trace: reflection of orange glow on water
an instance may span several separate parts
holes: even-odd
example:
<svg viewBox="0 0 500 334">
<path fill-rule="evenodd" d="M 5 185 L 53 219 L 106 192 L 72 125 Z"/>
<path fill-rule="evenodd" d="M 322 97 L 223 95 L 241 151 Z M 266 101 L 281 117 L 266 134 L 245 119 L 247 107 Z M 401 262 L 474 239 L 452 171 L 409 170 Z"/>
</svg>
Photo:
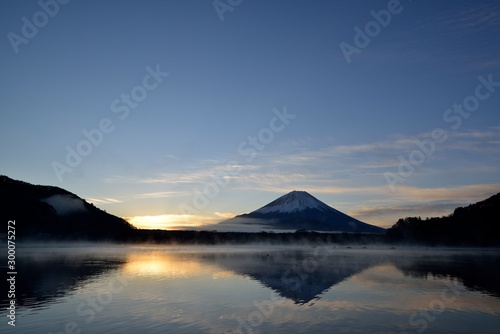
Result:
<svg viewBox="0 0 500 334">
<path fill-rule="evenodd" d="M 174 253 L 174 254 L 158 252 L 154 252 L 150 253 L 130 253 L 124 268 L 125 273 L 135 276 L 159 276 L 167 278 L 185 278 L 194 276 L 207 271 L 208 268 L 194 258 L 189 258 L 182 254 Z"/>
<path fill-rule="evenodd" d="M 219 271 L 212 274 L 212 279 L 216 280 L 217 279 L 224 279 L 231 278 L 235 276 L 235 274 L 233 271 L 227 270 L 221 270 L 223 271 Z"/>
</svg>

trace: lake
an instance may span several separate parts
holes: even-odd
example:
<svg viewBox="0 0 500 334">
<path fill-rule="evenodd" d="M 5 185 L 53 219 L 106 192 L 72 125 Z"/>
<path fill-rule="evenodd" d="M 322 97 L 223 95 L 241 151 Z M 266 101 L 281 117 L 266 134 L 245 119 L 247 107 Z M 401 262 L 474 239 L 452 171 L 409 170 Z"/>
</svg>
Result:
<svg viewBox="0 0 500 334">
<path fill-rule="evenodd" d="M 432 249 L 390 248 L 386 246 L 369 247 L 321 246 L 179 246 L 39 245 L 17 249 L 16 308 L 15 327 L 8 325 L 7 300 L 8 282 L 3 278 L 1 285 L 0 333 L 145 333 L 430 333 L 500 333 L 500 252 L 493 250 Z M 2 261 L 3 272 L 8 271 Z"/>
</svg>

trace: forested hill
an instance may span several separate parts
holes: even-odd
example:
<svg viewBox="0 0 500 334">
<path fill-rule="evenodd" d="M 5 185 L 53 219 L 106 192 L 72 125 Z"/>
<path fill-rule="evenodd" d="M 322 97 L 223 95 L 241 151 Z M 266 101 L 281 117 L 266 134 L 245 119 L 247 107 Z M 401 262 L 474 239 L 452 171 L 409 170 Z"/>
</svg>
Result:
<svg viewBox="0 0 500 334">
<path fill-rule="evenodd" d="M 451 215 L 443 217 L 422 219 L 419 217 L 411 217 L 400 219 L 397 223 L 387 230 L 386 239 L 392 242 L 422 243 L 431 245 L 500 246 L 500 193 L 499 193 L 487 199 L 465 207 L 458 207 Z"/>
<path fill-rule="evenodd" d="M 2 208 L 0 216 L 5 225 L 10 220 L 15 220 L 16 225 L 16 236 L 21 238 L 54 239 L 110 240 L 118 240 L 125 239 L 136 229 L 123 219 L 107 213 L 82 199 L 76 195 L 59 187 L 37 185 L 15 180 L 3 175 L 0 178 L 0 196 L 2 203 Z"/>
</svg>

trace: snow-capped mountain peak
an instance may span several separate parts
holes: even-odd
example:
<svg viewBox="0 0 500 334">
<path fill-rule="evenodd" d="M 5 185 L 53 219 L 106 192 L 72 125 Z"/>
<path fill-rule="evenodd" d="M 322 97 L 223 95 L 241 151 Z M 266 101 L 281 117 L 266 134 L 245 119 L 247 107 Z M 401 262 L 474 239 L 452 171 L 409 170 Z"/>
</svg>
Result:
<svg viewBox="0 0 500 334">
<path fill-rule="evenodd" d="M 364 223 L 337 210 L 322 202 L 311 195 L 304 191 L 293 191 L 282 196 L 257 210 L 228 219 L 217 224 L 224 229 L 249 230 L 282 230 L 295 231 L 299 230 L 322 231 L 351 232 L 366 233 L 383 233 L 386 231 L 379 227 Z"/>
<path fill-rule="evenodd" d="M 310 209 L 314 209 L 323 211 L 327 211 L 336 210 L 327 205 L 308 193 L 304 191 L 293 191 L 280 197 L 272 202 L 257 210 L 253 213 L 259 213 L 263 214 L 270 213 L 287 213 L 298 212 Z"/>
</svg>

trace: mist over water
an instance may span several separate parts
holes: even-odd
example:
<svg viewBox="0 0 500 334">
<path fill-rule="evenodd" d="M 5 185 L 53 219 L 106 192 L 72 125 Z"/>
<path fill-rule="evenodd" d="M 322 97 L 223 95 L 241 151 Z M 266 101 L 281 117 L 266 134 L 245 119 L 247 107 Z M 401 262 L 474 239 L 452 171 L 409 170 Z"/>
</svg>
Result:
<svg viewBox="0 0 500 334">
<path fill-rule="evenodd" d="M 335 246 L 331 245 L 273 246 L 172 246 L 140 245 L 128 246 L 84 244 L 75 246 L 63 245 L 22 247 L 18 249 L 17 302 L 16 327 L 7 326 L 6 308 L 8 301 L 2 294 L 0 315 L 3 320 L 0 326 L 1 333 L 282 333 L 424 333 L 496 333 L 500 325 L 500 268 L 500 252 L 496 250 L 400 248 L 394 249 L 384 246 Z M 6 292 L 6 282 L 2 280 L 0 288 Z"/>
</svg>

